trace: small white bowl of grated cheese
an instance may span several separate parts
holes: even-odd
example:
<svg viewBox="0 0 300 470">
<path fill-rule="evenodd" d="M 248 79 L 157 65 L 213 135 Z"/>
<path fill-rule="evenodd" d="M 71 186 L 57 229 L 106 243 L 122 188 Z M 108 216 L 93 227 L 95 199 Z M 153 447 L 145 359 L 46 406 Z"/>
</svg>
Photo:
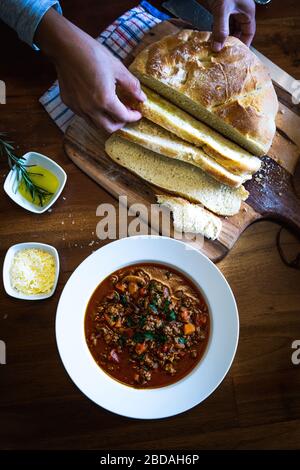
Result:
<svg viewBox="0 0 300 470">
<path fill-rule="evenodd" d="M 3 282 L 6 293 L 15 298 L 27 300 L 40 300 L 48 298 L 53 295 L 57 284 L 59 273 L 59 259 L 58 252 L 53 246 L 41 243 L 31 242 L 13 245 L 7 252 L 4 260 L 3 271 Z"/>
</svg>

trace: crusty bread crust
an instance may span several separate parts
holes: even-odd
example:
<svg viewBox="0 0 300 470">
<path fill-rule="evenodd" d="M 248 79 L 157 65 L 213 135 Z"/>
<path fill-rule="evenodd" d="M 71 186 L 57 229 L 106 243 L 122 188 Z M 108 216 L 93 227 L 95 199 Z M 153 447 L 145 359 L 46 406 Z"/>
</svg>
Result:
<svg viewBox="0 0 300 470">
<path fill-rule="evenodd" d="M 267 69 L 253 53 L 238 39 L 234 37 L 228 37 L 221 52 L 217 53 L 212 52 L 210 42 L 211 33 L 188 30 L 183 30 L 178 33 L 164 37 L 159 41 L 146 47 L 136 58 L 129 68 L 142 82 L 199 119 L 205 121 L 211 126 L 257 155 L 263 155 L 269 150 L 275 131 L 275 119 L 278 108 L 278 101 Z"/>
</svg>

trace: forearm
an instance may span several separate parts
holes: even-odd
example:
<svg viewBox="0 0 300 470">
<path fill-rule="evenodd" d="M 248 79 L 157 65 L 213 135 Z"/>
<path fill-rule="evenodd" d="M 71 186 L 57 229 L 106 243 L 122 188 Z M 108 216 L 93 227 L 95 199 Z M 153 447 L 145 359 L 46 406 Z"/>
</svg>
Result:
<svg viewBox="0 0 300 470">
<path fill-rule="evenodd" d="M 34 39 L 35 42 L 42 51 L 51 59 L 58 60 L 59 57 L 67 53 L 69 57 L 75 49 L 81 47 L 81 41 L 86 40 L 91 40 L 90 36 L 76 26 L 64 17 L 57 13 L 54 9 L 50 9 L 44 16 L 39 25 L 36 31 Z"/>
<path fill-rule="evenodd" d="M 17 32 L 21 40 L 34 47 L 34 37 L 36 30 L 42 19 L 51 7 L 54 7 L 60 14 L 61 12 L 60 4 L 58 0 L 0 0 L 0 19 L 1 19 Z"/>
</svg>

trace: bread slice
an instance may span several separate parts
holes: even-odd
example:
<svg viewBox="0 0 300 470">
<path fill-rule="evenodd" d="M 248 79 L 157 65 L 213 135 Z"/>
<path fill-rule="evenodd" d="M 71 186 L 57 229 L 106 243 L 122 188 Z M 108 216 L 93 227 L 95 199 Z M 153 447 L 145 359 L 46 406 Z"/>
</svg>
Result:
<svg viewBox="0 0 300 470">
<path fill-rule="evenodd" d="M 240 174 L 249 173 L 253 174 L 259 170 L 261 163 L 260 159 L 253 156 L 233 142 L 230 141 L 203 123 L 188 114 L 146 87 L 142 87 L 148 99 L 139 106 L 144 117 L 168 130 L 182 139 L 199 147 L 207 154 L 213 158 L 224 167 L 233 173 Z"/>
<path fill-rule="evenodd" d="M 105 147 L 107 153 L 115 162 L 131 171 L 148 182 L 158 187 L 185 198 L 193 202 L 200 203 L 213 212 L 223 215 L 233 215 L 239 212 L 242 199 L 245 201 L 249 194 L 242 185 L 237 189 L 231 188 L 218 182 L 204 173 L 201 169 L 180 161 L 162 156 L 126 140 L 113 133 L 106 142 Z"/>
<path fill-rule="evenodd" d="M 238 39 L 230 36 L 226 39 L 223 49 L 218 53 L 214 53 L 211 48 L 211 33 L 190 30 L 186 29 L 171 35 L 165 36 L 160 40 L 145 47 L 138 55 L 130 66 L 130 71 L 138 77 L 141 82 L 183 109 L 237 143 L 255 155 L 263 155 L 267 153 L 271 145 L 276 130 L 275 119 L 278 108 L 278 100 L 268 70 L 249 48 Z"/>
<path fill-rule="evenodd" d="M 222 166 L 215 160 L 206 154 L 200 149 L 192 145 L 177 137 L 161 127 L 143 118 L 142 120 L 132 124 L 128 124 L 122 129 L 118 131 L 119 135 L 126 139 L 136 143 L 148 149 L 167 157 L 178 159 L 201 168 L 201 169 L 220 182 L 236 188 L 242 185 L 243 183 L 251 178 L 250 174 L 237 175 L 232 173 Z"/>
<path fill-rule="evenodd" d="M 173 225 L 176 230 L 182 233 L 196 233 L 205 236 L 206 238 L 214 240 L 218 238 L 222 228 L 222 221 L 216 216 L 199 205 L 191 203 L 185 199 L 166 195 L 155 195 L 158 203 L 168 208 L 173 213 Z"/>
</svg>

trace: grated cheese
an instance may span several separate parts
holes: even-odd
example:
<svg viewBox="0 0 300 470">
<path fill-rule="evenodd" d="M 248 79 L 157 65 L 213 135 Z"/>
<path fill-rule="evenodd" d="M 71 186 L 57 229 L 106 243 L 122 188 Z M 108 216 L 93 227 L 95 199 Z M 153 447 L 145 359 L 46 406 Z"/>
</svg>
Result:
<svg viewBox="0 0 300 470">
<path fill-rule="evenodd" d="M 42 294 L 50 292 L 53 287 L 55 280 L 55 261 L 53 256 L 48 252 L 38 249 L 24 249 L 17 252 L 13 259 L 10 271 L 11 282 L 14 289 L 26 294 Z"/>
</svg>

